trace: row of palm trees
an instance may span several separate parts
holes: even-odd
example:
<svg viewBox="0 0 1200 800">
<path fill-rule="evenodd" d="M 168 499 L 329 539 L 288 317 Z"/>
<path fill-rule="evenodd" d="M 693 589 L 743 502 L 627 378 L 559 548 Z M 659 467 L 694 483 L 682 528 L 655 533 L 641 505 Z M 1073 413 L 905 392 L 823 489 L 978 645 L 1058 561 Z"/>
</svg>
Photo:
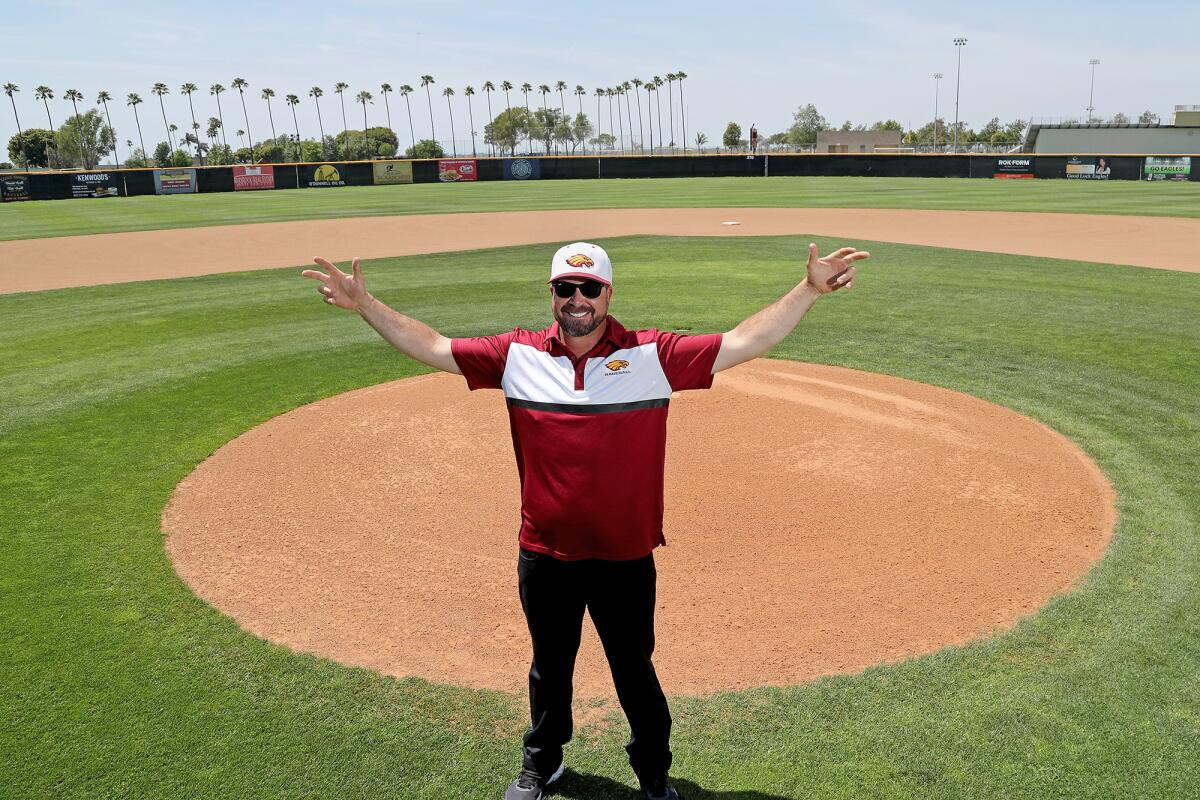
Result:
<svg viewBox="0 0 1200 800">
<path fill-rule="evenodd" d="M 669 147 L 673 153 L 676 147 L 674 87 L 677 82 L 680 100 L 678 118 L 684 143 L 687 139 L 683 87 L 686 73 L 679 71 L 645 80 L 633 78 L 609 87 L 596 87 L 597 125 L 601 123 L 601 100 L 607 98 L 610 137 L 624 152 L 628 141 L 630 149 L 645 151 L 647 125 L 643 124 L 641 92 L 646 92 L 646 122 L 649 128 L 649 148 L 651 152 Z M 196 119 L 193 94 L 201 90 L 195 83 L 183 83 L 178 92 L 187 97 L 192 130 L 177 141 L 175 135 L 179 127 L 167 121 L 164 98 L 170 91 L 169 87 L 160 81 L 149 91 L 158 98 L 167 141 L 172 151 L 185 145 L 193 146 L 199 158 L 205 149 L 200 140 L 200 125 Z M 208 90 L 216 103 L 217 117 L 210 117 L 205 132 L 212 146 L 219 142 L 228 148 L 221 97 L 228 89 L 216 82 Z M 494 119 L 490 96 L 497 89 L 504 92 L 507 108 L 511 114 L 511 91 L 519 87 L 506 80 L 497 85 L 488 80 L 481 87 L 486 96 L 489 119 Z M 535 88 L 541 94 L 543 112 L 548 110 L 547 97 L 555 92 L 559 95 L 561 115 L 566 119 L 565 103 L 566 81 L 557 81 L 553 86 L 542 84 Z M 236 76 L 229 85 L 238 92 L 246 131 L 252 148 L 254 141 L 244 96 L 250 85 L 245 79 Z M 431 140 L 437 141 L 430 87 L 436 82 L 432 75 L 421 75 L 418 85 L 426 90 Z M 138 93 L 132 92 L 126 95 L 126 103 L 133 111 L 142 153 L 146 151 L 137 107 L 144 102 Z M 323 147 L 326 139 L 320 105 L 325 90 L 313 85 L 306 94 L 313 99 Z M 48 100 L 54 99 L 54 90 L 44 85 L 36 87 L 34 97 L 44 104 L 50 131 L 55 130 Z M 415 89 L 404 83 L 395 90 L 405 101 L 411 141 L 417 143 L 409 97 Z M 262 88 L 260 96 L 267 106 L 272 142 L 277 140 L 272 104 L 277 92 L 270 88 Z M 348 83 L 339 80 L 332 88 L 339 98 L 345 138 L 349 138 L 345 102 Z M 473 155 L 478 155 L 471 98 L 477 93 L 469 84 L 463 91 L 468 107 Z M 660 90 L 664 84 L 668 87 L 668 144 L 664 144 Z M 456 94 L 453 88 L 445 87 L 441 93 L 446 99 L 450 119 L 452 152 L 457 155 L 451 98 Z M 367 106 L 375 101 L 371 91 L 362 90 L 354 98 L 363 108 L 363 131 L 368 129 Z M 2 86 L 11 103 L 19 134 L 22 130 L 14 96 L 21 89 L 12 82 Z M 287 94 L 284 101 L 291 109 L 297 143 L 300 137 L 296 106 L 301 102 L 297 94 Z M 107 104 L 114 99 L 108 91 L 100 90 L 95 102 L 103 107 L 108 126 L 113 128 Z M 381 83 L 380 92 L 385 105 L 388 129 L 392 127 L 388 97 L 394 90 L 390 83 Z M 86 99 L 78 89 L 68 89 L 62 97 L 71 103 L 78 118 L 78 102 Z M 629 97 L 631 92 L 636 98 L 638 131 L 635 137 Z M 526 112 L 530 112 L 529 95 L 534 89 L 531 83 L 523 83 L 519 88 L 524 95 Z M 572 93 L 578 98 L 579 112 L 583 116 L 583 98 L 588 92 L 578 84 Z M 616 97 L 617 121 L 614 129 L 612 108 Z M 489 142 L 490 152 L 495 156 L 495 145 Z M 622 97 L 626 106 L 624 115 L 621 109 Z M 114 143 L 114 157 L 120 162 Z"/>
</svg>

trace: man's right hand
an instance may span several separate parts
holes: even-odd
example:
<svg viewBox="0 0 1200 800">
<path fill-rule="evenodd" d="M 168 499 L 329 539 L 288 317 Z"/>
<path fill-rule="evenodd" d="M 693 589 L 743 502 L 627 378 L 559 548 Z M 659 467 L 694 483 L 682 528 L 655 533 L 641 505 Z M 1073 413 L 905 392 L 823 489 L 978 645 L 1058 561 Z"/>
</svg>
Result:
<svg viewBox="0 0 1200 800">
<path fill-rule="evenodd" d="M 319 280 L 322 284 L 316 289 L 327 304 L 358 311 L 371 297 L 366 290 L 359 259 L 355 257 L 352 262 L 352 273 L 348 274 L 343 272 L 331 262 L 321 257 L 314 257 L 313 261 L 328 272 L 309 269 L 302 272 L 302 276 Z"/>
</svg>

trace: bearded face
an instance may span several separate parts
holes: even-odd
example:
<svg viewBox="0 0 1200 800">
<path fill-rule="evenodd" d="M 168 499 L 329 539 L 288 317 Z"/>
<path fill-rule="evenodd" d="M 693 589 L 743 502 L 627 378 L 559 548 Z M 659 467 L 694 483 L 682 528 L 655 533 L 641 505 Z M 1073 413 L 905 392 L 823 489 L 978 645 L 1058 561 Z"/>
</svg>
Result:
<svg viewBox="0 0 1200 800">
<path fill-rule="evenodd" d="M 584 337 L 595 331 L 606 320 L 611 294 L 611 287 L 602 285 L 599 295 L 593 299 L 586 298 L 582 291 L 576 290 L 569 298 L 560 298 L 551 287 L 551 292 L 554 317 L 565 335 L 574 338 Z M 579 287 L 591 281 L 581 280 L 562 280 L 555 283 Z"/>
</svg>

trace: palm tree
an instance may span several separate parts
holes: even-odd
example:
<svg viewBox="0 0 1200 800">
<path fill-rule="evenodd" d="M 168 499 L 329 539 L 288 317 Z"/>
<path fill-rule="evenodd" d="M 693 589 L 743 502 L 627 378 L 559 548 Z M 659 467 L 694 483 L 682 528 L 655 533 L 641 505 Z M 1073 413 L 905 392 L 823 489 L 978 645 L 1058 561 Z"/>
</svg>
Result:
<svg viewBox="0 0 1200 800">
<path fill-rule="evenodd" d="M 290 107 L 293 114 L 294 123 L 296 135 L 295 144 L 295 157 L 297 162 L 301 161 L 300 138 L 298 126 L 298 121 L 295 110 L 295 106 L 300 102 L 297 95 L 293 94 L 287 94 L 285 98 L 285 103 Z"/>
<path fill-rule="evenodd" d="M 684 104 L 682 82 L 688 76 L 682 71 L 676 71 L 676 80 L 678 81 L 681 95 L 681 116 L 682 134 L 685 150 L 686 150 L 687 135 L 686 132 L 686 117 Z"/>
<path fill-rule="evenodd" d="M 621 85 L 622 93 L 625 97 L 626 109 L 625 119 L 629 130 L 629 135 L 630 149 L 632 152 L 633 146 L 633 140 L 632 117 L 631 108 L 628 101 L 629 91 L 632 87 L 630 81 L 624 81 Z"/>
<path fill-rule="evenodd" d="M 452 152 L 455 157 L 457 156 L 456 149 L 456 144 L 453 121 L 452 107 L 450 101 L 450 97 L 454 95 L 454 90 L 450 87 L 446 87 L 442 94 L 446 97 L 450 118 L 450 122 L 452 130 L 452 137 L 451 141 L 452 147 Z"/>
<path fill-rule="evenodd" d="M 521 89 L 525 97 L 525 104 L 527 112 L 527 116 L 531 116 L 529 109 L 528 94 L 533 88 L 530 83 L 527 82 L 522 84 Z M 531 139 L 532 133 L 532 126 L 530 126 L 530 130 L 527 134 L 527 144 L 528 152 L 532 153 L 532 143 Z"/>
<path fill-rule="evenodd" d="M 646 125 L 650 130 L 650 154 L 654 155 L 654 117 L 653 108 L 650 104 L 650 92 L 654 91 L 654 80 L 652 78 L 642 85 L 646 92 Z"/>
<path fill-rule="evenodd" d="M 635 89 L 635 95 L 639 109 L 639 144 L 640 148 L 644 153 L 645 145 L 645 138 L 644 129 L 642 123 L 642 115 L 640 103 L 640 93 L 637 91 L 642 87 L 643 83 L 640 79 L 635 78 L 630 81 Z"/>
<path fill-rule="evenodd" d="M 667 79 L 669 94 L 669 114 L 670 144 L 673 154 L 675 147 L 675 140 L 673 126 L 674 117 L 673 112 L 673 84 L 676 77 L 674 73 L 668 73 Z"/>
<path fill-rule="evenodd" d="M 399 92 L 405 100 L 410 128 L 410 135 L 414 148 L 416 143 L 411 111 L 411 104 L 408 96 L 414 91 L 412 86 L 405 84 L 400 87 Z"/>
<path fill-rule="evenodd" d="M 193 133 L 189 135 L 196 146 L 197 157 L 200 162 L 200 166 L 204 166 L 204 160 L 203 156 L 206 148 L 202 144 L 199 139 L 199 132 L 200 126 L 197 122 L 193 122 L 192 127 Z"/>
<path fill-rule="evenodd" d="M 113 132 L 113 153 L 117 168 L 120 168 L 120 160 L 116 150 L 116 138 L 115 129 L 112 125 L 107 102 L 112 99 L 111 95 L 105 90 L 101 90 L 98 94 L 97 101 L 104 107 L 106 119 L 109 127 Z"/>
<path fill-rule="evenodd" d="M 319 99 L 323 94 L 323 90 L 318 86 L 312 86 L 308 92 L 309 96 L 313 97 L 317 112 L 321 139 L 322 156 L 326 158 L 325 143 L 325 135 L 323 129 L 323 121 L 321 117 L 319 106 Z"/>
<path fill-rule="evenodd" d="M 495 89 L 494 85 L 490 80 L 484 82 L 482 89 L 485 93 L 487 99 L 488 111 L 488 116 L 489 120 L 494 120 L 490 103 L 490 95 Z M 494 143 L 489 143 L 489 151 L 493 157 L 495 154 L 495 150 Z"/>
<path fill-rule="evenodd" d="M 129 93 L 127 96 L 127 105 L 132 106 L 135 116 L 135 121 L 137 126 L 142 155 L 144 161 L 148 160 L 148 156 L 145 148 L 143 135 L 140 126 L 140 120 L 137 111 L 137 105 L 143 102 L 139 95 L 135 93 Z"/>
<path fill-rule="evenodd" d="M 470 98 L 475 94 L 475 89 L 469 85 L 464 88 L 464 95 L 468 98 L 469 119 L 471 131 L 472 145 L 472 156 L 477 158 L 476 145 L 476 134 L 473 121 L 473 111 Z"/>
<path fill-rule="evenodd" d="M 348 135 L 348 125 L 346 118 L 344 104 L 344 91 L 349 88 L 349 84 L 345 82 L 336 82 L 334 90 L 338 95 L 340 100 L 344 126 L 344 138 L 345 142 L 344 147 L 348 145 L 349 140 Z"/>
<path fill-rule="evenodd" d="M 49 87 L 42 85 L 35 88 L 35 98 L 43 101 L 46 109 L 49 127 L 53 133 L 54 128 L 48 106 L 48 99 L 53 99 L 54 95 L 53 90 Z"/>
<path fill-rule="evenodd" d="M 697 151 L 702 151 L 703 145 L 707 142 L 707 138 L 705 134 L 701 132 L 696 134 L 695 140 L 697 147 Z"/>
<path fill-rule="evenodd" d="M 270 125 L 272 132 L 272 142 L 274 143 L 277 137 L 273 122 L 273 115 L 270 101 L 276 94 L 274 90 L 269 88 L 263 88 L 261 92 L 261 96 L 266 102 L 268 109 Z"/>
<path fill-rule="evenodd" d="M 219 118 L 213 117 L 208 118 L 208 126 L 206 130 L 206 134 L 209 139 L 213 141 L 214 145 L 217 144 L 216 140 L 218 133 L 222 128 L 222 124 Z"/>
<path fill-rule="evenodd" d="M 384 101 L 388 127 L 391 131 L 392 125 L 390 118 L 390 107 L 387 96 L 393 89 L 391 85 L 387 83 L 381 83 L 381 94 Z"/>
<path fill-rule="evenodd" d="M 604 94 L 605 90 L 598 87 L 593 90 L 597 100 L 596 131 L 598 137 L 602 129 L 602 123 L 600 99 Z M 598 153 L 602 151 L 602 147 L 598 144 Z"/>
<path fill-rule="evenodd" d="M 543 118 L 546 122 L 543 133 L 545 140 L 546 152 L 549 153 L 550 147 L 550 142 L 551 126 L 549 124 L 549 116 L 546 104 L 546 96 L 551 91 L 549 85 L 543 84 L 538 87 L 539 92 L 543 97 L 543 106 L 544 116 Z"/>
<path fill-rule="evenodd" d="M 560 95 L 560 110 L 564 119 L 566 118 L 565 111 L 565 105 L 563 92 L 567 88 L 567 84 L 562 80 L 556 82 L 555 89 Z"/>
<path fill-rule="evenodd" d="M 615 144 L 617 140 L 615 134 L 613 123 L 612 102 L 612 98 L 614 91 L 612 88 L 604 89 L 608 104 L 610 123 L 610 136 L 613 136 L 614 142 Z"/>
<path fill-rule="evenodd" d="M 365 154 L 367 150 L 367 137 L 366 133 L 368 125 L 367 118 L 366 105 L 373 102 L 373 95 L 368 91 L 359 91 L 356 97 L 356 101 L 362 104 L 364 117 L 363 138 L 363 149 Z M 368 159 L 371 155 L 367 153 Z"/>
<path fill-rule="evenodd" d="M 10 99 L 13 109 L 14 116 L 18 127 L 18 134 L 23 135 L 19 120 L 19 116 L 15 104 L 14 93 L 19 92 L 19 87 L 11 82 L 4 84 L 3 88 L 4 92 Z"/>
<path fill-rule="evenodd" d="M 218 83 L 210 86 L 210 94 L 215 96 L 218 107 L 218 119 L 220 123 L 218 129 L 221 133 L 223 145 L 228 148 L 227 140 L 224 133 L 223 116 L 219 98 L 220 93 L 226 91 L 225 87 Z"/>
<path fill-rule="evenodd" d="M 173 138 L 169 129 L 165 114 L 165 107 L 162 99 L 165 94 L 169 93 L 169 89 L 166 84 L 161 83 L 155 83 L 152 89 L 152 93 L 158 96 L 160 100 L 160 108 L 164 124 L 164 128 L 168 135 L 168 143 L 173 151 L 175 147 Z"/>
<path fill-rule="evenodd" d="M 515 87 L 512 83 L 506 80 L 501 83 L 501 89 L 505 92 L 506 98 L 506 107 L 508 111 L 508 119 L 511 125 L 512 120 L 511 111 L 511 106 L 509 92 Z M 515 144 L 516 140 L 514 135 L 512 141 L 514 145 L 510 148 L 511 154 L 515 156 Z"/>
<path fill-rule="evenodd" d="M 173 123 L 168 125 L 168 129 L 171 139 L 172 146 L 177 140 L 173 138 L 179 127 Z"/>
<path fill-rule="evenodd" d="M 654 76 L 653 81 L 656 104 L 656 116 L 658 124 L 658 138 L 659 146 L 662 147 L 661 115 L 660 88 L 664 81 L 660 76 Z"/>
<path fill-rule="evenodd" d="M 429 75 L 423 75 L 420 79 L 420 85 L 426 89 L 428 106 L 429 110 L 431 127 L 431 139 L 436 142 L 436 135 L 432 107 L 430 91 L 428 87 L 435 82 L 433 76 Z"/>
<path fill-rule="evenodd" d="M 244 114 L 244 119 L 249 139 L 250 157 L 250 162 L 255 164 L 255 159 L 253 149 L 253 137 L 251 129 L 248 122 L 248 115 L 244 100 L 244 89 L 249 87 L 248 82 L 241 78 L 236 77 L 231 82 L 231 86 L 239 91 Z"/>
<path fill-rule="evenodd" d="M 64 99 L 72 102 L 75 117 L 78 117 L 77 101 L 85 99 L 82 93 L 75 89 L 68 89 L 64 94 Z"/>
<path fill-rule="evenodd" d="M 236 132 L 237 137 L 241 140 L 241 144 L 244 149 L 246 145 L 245 137 L 246 131 L 239 129 Z M 253 155 L 251 152 L 251 158 Z"/>
<path fill-rule="evenodd" d="M 582 97 L 586 95 L 586 91 L 582 85 L 575 85 L 574 94 L 576 96 L 579 107 L 579 112 L 580 116 L 583 116 Z M 586 153 L 586 142 L 583 142 L 583 149 Z"/>
<path fill-rule="evenodd" d="M 180 87 L 180 92 L 188 97 L 189 108 L 193 124 L 192 125 L 193 131 L 198 131 L 200 125 L 196 122 L 191 94 L 199 89 L 194 83 L 185 83 Z M 200 143 L 197 135 L 196 140 L 196 145 L 197 155 L 203 166 L 203 159 L 200 152 Z"/>
</svg>

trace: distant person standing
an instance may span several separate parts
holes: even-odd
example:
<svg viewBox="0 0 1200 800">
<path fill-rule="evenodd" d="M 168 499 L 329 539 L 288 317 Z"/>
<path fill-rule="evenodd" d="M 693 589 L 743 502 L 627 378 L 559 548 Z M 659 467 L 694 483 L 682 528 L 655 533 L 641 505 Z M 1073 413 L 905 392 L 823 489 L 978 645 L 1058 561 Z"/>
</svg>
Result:
<svg viewBox="0 0 1200 800">
<path fill-rule="evenodd" d="M 751 153 L 756 153 L 758 142 L 758 130 L 753 122 L 750 128 L 749 139 Z"/>
</svg>

